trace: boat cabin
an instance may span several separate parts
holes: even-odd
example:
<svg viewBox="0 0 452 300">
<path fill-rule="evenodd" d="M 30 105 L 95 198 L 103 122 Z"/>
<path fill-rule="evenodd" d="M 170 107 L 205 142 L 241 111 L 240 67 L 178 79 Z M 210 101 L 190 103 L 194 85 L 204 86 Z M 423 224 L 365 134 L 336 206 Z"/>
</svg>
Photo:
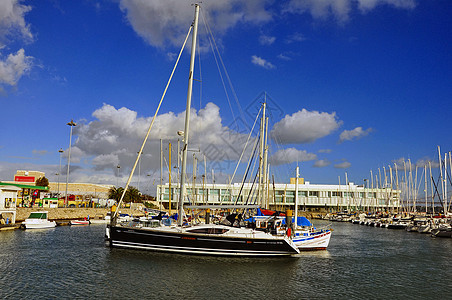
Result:
<svg viewBox="0 0 452 300">
<path fill-rule="evenodd" d="M 15 224 L 16 214 L 16 205 L 18 196 L 18 192 L 22 190 L 16 186 L 4 185 L 0 185 L 0 225 L 7 224 Z"/>
</svg>

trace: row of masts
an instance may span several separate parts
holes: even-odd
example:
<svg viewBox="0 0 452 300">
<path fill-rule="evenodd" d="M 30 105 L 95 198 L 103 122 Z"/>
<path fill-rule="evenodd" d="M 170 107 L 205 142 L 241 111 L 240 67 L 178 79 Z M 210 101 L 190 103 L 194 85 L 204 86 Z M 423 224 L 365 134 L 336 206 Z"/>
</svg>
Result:
<svg viewBox="0 0 452 300">
<path fill-rule="evenodd" d="M 435 214 L 440 212 L 447 213 L 451 211 L 452 207 L 452 196 L 450 191 L 452 184 L 452 152 L 441 153 L 440 147 L 438 145 L 438 163 L 427 161 L 423 165 L 413 164 L 410 159 L 398 162 L 383 168 L 383 176 L 380 168 L 378 168 L 378 173 L 374 175 L 372 169 L 370 172 L 370 182 L 365 178 L 364 187 L 372 189 L 376 188 L 384 190 L 387 209 L 393 212 L 412 213 L 418 213 L 422 212 Z M 367 207 L 368 210 L 377 209 L 377 202 L 374 207 Z M 397 197 L 399 201 L 394 201 Z M 397 196 L 399 192 L 401 196 Z"/>
</svg>

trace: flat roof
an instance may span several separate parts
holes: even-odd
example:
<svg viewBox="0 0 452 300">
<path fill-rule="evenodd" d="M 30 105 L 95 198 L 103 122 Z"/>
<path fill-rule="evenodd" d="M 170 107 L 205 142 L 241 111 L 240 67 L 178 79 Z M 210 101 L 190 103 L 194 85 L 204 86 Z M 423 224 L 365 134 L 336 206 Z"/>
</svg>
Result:
<svg viewBox="0 0 452 300">
<path fill-rule="evenodd" d="M 19 184 L 12 183 L 0 182 L 0 185 L 7 186 L 14 186 L 23 189 L 28 189 L 41 190 L 48 191 L 50 189 L 47 187 L 31 185 Z"/>
</svg>

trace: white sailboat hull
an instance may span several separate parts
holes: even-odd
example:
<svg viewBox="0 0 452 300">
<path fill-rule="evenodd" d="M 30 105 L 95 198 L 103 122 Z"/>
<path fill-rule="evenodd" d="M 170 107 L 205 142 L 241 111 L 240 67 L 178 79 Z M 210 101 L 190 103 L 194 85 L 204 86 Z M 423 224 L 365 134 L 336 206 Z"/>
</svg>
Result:
<svg viewBox="0 0 452 300">
<path fill-rule="evenodd" d="M 305 235 L 301 234 L 302 235 L 296 235 L 293 239 L 294 244 L 297 246 L 300 251 L 317 250 L 324 250 L 328 247 L 330 240 L 331 236 L 331 232 L 332 231 L 328 230 L 323 232 L 318 233 L 305 233 Z"/>
</svg>

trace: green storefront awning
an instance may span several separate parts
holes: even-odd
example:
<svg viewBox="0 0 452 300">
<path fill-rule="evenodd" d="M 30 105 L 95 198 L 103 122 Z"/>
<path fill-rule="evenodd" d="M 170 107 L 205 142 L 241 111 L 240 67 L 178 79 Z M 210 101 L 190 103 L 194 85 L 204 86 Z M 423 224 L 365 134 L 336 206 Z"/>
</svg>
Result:
<svg viewBox="0 0 452 300">
<path fill-rule="evenodd" d="M 0 180 L 0 185 L 9 186 L 13 186 L 24 189 L 30 189 L 37 190 L 48 191 L 49 189 L 48 187 L 38 186 L 33 185 L 17 184 L 13 183 L 9 183 L 1 182 Z"/>
</svg>

